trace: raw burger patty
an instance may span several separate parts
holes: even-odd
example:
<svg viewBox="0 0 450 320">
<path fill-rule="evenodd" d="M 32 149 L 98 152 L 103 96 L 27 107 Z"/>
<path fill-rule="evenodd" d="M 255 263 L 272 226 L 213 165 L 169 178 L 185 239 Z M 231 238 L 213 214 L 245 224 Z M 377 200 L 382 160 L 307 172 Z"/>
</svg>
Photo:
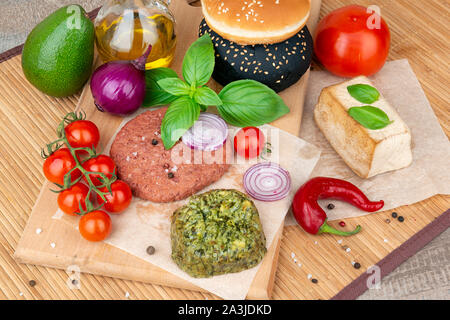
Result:
<svg viewBox="0 0 450 320">
<path fill-rule="evenodd" d="M 118 177 L 129 184 L 135 196 L 154 202 L 170 202 L 184 199 L 192 195 L 221 178 L 230 166 L 226 164 L 174 164 L 171 158 L 171 150 L 165 150 L 160 134 L 160 126 L 167 108 L 162 108 L 156 110 L 143 113 L 127 123 L 118 133 L 111 147 L 110 154 L 117 166 Z M 153 139 L 158 141 L 157 145 L 152 144 Z M 170 173 L 174 174 L 172 178 L 168 177 Z"/>
</svg>

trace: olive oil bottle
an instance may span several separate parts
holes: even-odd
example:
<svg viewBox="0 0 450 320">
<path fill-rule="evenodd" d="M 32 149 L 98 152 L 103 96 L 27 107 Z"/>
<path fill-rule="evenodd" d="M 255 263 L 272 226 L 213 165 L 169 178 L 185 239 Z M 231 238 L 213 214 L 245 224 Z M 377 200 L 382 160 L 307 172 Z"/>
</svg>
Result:
<svg viewBox="0 0 450 320">
<path fill-rule="evenodd" d="M 168 7 L 170 0 L 108 0 L 100 10 L 95 22 L 96 45 L 100 56 L 104 62 L 116 60 L 133 60 L 142 56 L 145 52 L 149 45 L 152 45 L 152 50 L 147 60 L 146 69 L 162 67 L 166 67 L 170 65 L 174 57 L 176 45 L 175 25 L 175 21 Z"/>
</svg>

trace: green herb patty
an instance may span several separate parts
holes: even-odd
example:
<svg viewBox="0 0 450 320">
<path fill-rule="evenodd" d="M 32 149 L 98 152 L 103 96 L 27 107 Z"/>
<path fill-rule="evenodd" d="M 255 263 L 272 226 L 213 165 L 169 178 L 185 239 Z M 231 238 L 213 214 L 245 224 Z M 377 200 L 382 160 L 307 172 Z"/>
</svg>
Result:
<svg viewBox="0 0 450 320">
<path fill-rule="evenodd" d="M 254 267 L 261 261 L 267 251 L 265 246 L 266 242 L 258 212 L 252 201 L 244 194 L 236 190 L 213 190 L 190 198 L 188 204 L 176 210 L 172 217 L 171 231 L 172 253 L 172 258 L 179 267 L 193 277 L 208 277 L 228 273 L 237 272 Z"/>
</svg>

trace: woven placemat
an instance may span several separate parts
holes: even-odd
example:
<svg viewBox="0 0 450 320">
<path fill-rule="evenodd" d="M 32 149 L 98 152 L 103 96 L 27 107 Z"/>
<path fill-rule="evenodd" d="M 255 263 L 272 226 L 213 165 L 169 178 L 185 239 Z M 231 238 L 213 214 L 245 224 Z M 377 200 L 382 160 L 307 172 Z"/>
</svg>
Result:
<svg viewBox="0 0 450 320">
<path fill-rule="evenodd" d="M 1 240 L 0 253 L 0 298 L 13 298 L 58 299 L 62 298 L 77 299 L 116 299 L 120 298 L 183 299 L 212 299 L 216 297 L 208 294 L 122 280 L 105 277 L 81 274 L 81 282 L 84 286 L 79 290 L 69 290 L 66 284 L 67 273 L 60 270 L 24 265 L 17 265 L 12 258 L 13 248 L 17 242 L 25 225 L 26 220 L 43 179 L 41 174 L 31 173 L 41 168 L 34 152 L 38 152 L 38 147 L 34 149 L 26 146 L 39 146 L 47 137 L 41 133 L 38 137 L 32 138 L 32 129 L 27 128 L 17 136 L 1 131 L 0 142 L 8 146 L 13 145 L 10 140 L 31 141 L 24 147 L 10 148 L 1 161 L 2 176 L 0 181 L 4 183 L 4 188 L 0 193 L 0 211 L 3 215 L 0 219 Z M 449 209 L 440 215 L 436 215 L 436 219 L 377 263 L 382 270 L 381 277 L 385 276 L 401 263 L 450 226 Z M 291 290 L 295 279 L 290 279 L 286 272 L 288 268 L 290 239 L 284 239 L 281 247 L 287 248 L 282 253 L 280 267 L 282 271 L 276 282 L 274 298 L 301 298 L 300 289 Z M 354 299 L 367 289 L 367 280 L 370 274 L 363 273 L 332 298 L 337 299 Z M 6 64 L 3 72 L 0 76 L 0 82 L 9 82 L 4 72 L 16 70 L 19 66 L 17 61 L 10 60 L 21 53 L 22 46 L 18 46 L 0 55 L 0 61 Z M 50 119 L 42 119 L 43 115 L 33 114 L 38 117 L 35 126 L 39 127 L 44 122 L 56 122 L 60 115 L 74 107 L 79 97 L 75 96 L 67 99 L 61 99 L 59 109 Z M 421 207 L 441 211 L 448 198 L 440 197 L 444 204 L 436 205 L 435 201 L 424 201 Z M 33 99 L 37 99 L 41 103 L 50 103 L 26 89 L 24 93 L 32 111 Z M 21 122 L 16 116 L 22 112 L 13 113 L 6 111 L 1 115 L 4 122 Z M 448 112 L 438 110 L 437 114 L 443 123 L 445 130 L 448 126 Z M 23 86 L 17 76 L 13 75 L 11 83 L 6 84 L 9 88 Z M 12 98 L 3 94 L 3 100 L 13 104 Z M 28 280 L 36 280 L 37 286 L 29 286 Z M 17 187 L 23 181 L 32 185 Z M 97 14 L 98 9 L 89 14 L 91 18 Z M 285 233 L 290 233 L 294 227 L 288 227 Z M 24 191 L 22 195 L 18 192 L 8 193 L 17 190 Z M 31 189 L 31 194 L 25 193 Z M 329 11 L 329 6 L 325 11 Z"/>
</svg>

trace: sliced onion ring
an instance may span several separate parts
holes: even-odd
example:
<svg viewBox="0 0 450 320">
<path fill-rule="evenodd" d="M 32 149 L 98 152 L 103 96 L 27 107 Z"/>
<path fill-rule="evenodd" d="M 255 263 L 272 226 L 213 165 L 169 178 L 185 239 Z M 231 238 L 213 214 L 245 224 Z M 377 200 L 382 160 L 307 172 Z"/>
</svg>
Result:
<svg viewBox="0 0 450 320">
<path fill-rule="evenodd" d="M 218 116 L 212 113 L 202 112 L 199 117 L 199 118 L 194 124 L 182 137 L 183 143 L 193 149 L 208 151 L 213 151 L 219 149 L 225 142 L 228 136 L 228 127 L 224 120 Z"/>
<path fill-rule="evenodd" d="M 284 169 L 277 164 L 269 162 L 257 164 L 249 168 L 245 173 L 243 177 L 244 188 L 251 197 L 257 200 L 269 202 L 281 200 L 287 196 L 291 188 L 291 179 L 288 171 Z"/>
</svg>

